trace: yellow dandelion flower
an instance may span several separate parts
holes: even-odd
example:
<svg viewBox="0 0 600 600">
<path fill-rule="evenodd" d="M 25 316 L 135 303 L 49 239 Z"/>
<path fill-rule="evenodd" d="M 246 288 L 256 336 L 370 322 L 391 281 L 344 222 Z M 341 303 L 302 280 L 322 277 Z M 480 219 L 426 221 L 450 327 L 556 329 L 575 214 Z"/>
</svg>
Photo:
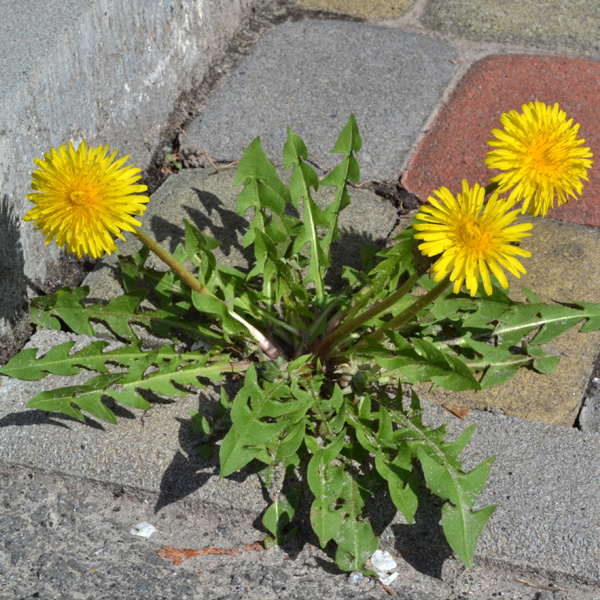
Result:
<svg viewBox="0 0 600 600">
<path fill-rule="evenodd" d="M 25 221 L 34 221 L 37 229 L 42 230 L 48 245 L 54 238 L 61 249 L 66 243 L 66 250 L 80 258 L 84 253 L 94 258 L 99 258 L 106 252 L 111 253 L 117 249 L 112 234 L 124 240 L 121 230 L 132 232 L 142 224 L 130 215 L 142 215 L 150 198 L 138 194 L 148 191 L 146 185 L 134 185 L 141 177 L 139 168 L 131 165 L 123 167 L 129 155 L 114 162 L 118 149 L 108 156 L 109 146 L 101 146 L 88 149 L 83 140 L 76 151 L 71 142 L 45 154 L 44 160 L 34 159 L 36 166 L 32 178 L 32 189 L 36 191 L 26 196 L 35 206 L 23 217 Z"/>
<path fill-rule="evenodd" d="M 579 124 L 573 125 L 573 118 L 567 121 L 565 112 L 559 109 L 558 103 L 551 107 L 541 102 L 530 103 L 522 106 L 522 115 L 513 110 L 502 115 L 501 120 L 504 130 L 494 129 L 491 134 L 497 139 L 488 140 L 488 145 L 498 148 L 487 153 L 486 163 L 489 168 L 505 171 L 490 180 L 498 183 L 498 192 L 502 193 L 513 187 L 508 200 L 516 204 L 523 199 L 522 212 L 537 216 L 541 214 L 544 218 L 549 209 L 554 207 L 554 197 L 557 201 L 557 207 L 582 194 L 583 180 L 588 181 L 587 171 L 592 165 L 590 148 L 581 147 L 585 140 L 577 137 Z"/>
<path fill-rule="evenodd" d="M 450 281 L 454 282 L 453 292 L 458 294 L 464 282 L 472 297 L 477 293 L 480 274 L 486 294 L 492 295 L 490 271 L 504 288 L 509 287 L 502 266 L 518 278 L 525 270 L 516 256 L 529 257 L 532 253 L 513 245 L 529 234 L 532 224 L 509 225 L 517 218 L 518 210 L 508 211 L 513 206 L 507 199 L 499 199 L 497 193 L 492 195 L 484 206 L 485 189 L 476 184 L 470 189 L 467 181 L 463 180 L 461 193 L 455 196 L 445 187 L 433 192 L 438 198 L 429 197 L 430 206 L 423 206 L 415 217 L 419 221 L 412 226 L 417 232 L 414 237 L 424 242 L 418 245 L 421 253 L 429 257 L 442 254 L 432 267 L 435 281 L 439 281 L 451 271 Z"/>
</svg>

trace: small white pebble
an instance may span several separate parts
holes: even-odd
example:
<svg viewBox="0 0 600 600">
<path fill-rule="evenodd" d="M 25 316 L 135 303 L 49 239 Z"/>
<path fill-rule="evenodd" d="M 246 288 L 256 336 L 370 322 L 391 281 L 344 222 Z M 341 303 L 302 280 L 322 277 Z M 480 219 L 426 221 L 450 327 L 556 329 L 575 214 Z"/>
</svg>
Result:
<svg viewBox="0 0 600 600">
<path fill-rule="evenodd" d="M 396 568 L 397 564 L 390 554 L 386 551 L 377 550 L 371 557 L 371 563 L 375 570 L 384 572 L 392 570 Z"/>
<path fill-rule="evenodd" d="M 349 574 L 349 583 L 355 585 L 356 585 L 362 582 L 364 578 L 363 574 L 359 571 L 355 571 Z"/>
<path fill-rule="evenodd" d="M 145 538 L 149 538 L 152 534 L 156 532 L 156 528 L 152 525 L 146 522 L 141 522 L 130 529 L 130 534 L 136 536 Z"/>
<path fill-rule="evenodd" d="M 379 576 L 379 579 L 381 583 L 388 586 L 399 576 L 399 572 L 394 572 L 390 574 L 385 576 Z"/>
</svg>

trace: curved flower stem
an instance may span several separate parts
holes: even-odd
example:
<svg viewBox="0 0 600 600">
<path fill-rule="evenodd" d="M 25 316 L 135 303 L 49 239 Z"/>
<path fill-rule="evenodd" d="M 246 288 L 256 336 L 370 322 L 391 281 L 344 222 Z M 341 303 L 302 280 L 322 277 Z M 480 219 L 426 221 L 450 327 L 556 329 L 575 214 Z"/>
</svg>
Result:
<svg viewBox="0 0 600 600">
<path fill-rule="evenodd" d="M 230 316 L 242 324 L 249 332 L 258 344 L 260 348 L 269 358 L 274 359 L 278 357 L 281 353 L 274 343 L 255 327 L 231 309 L 227 305 L 205 286 L 187 269 L 182 265 L 167 251 L 154 240 L 138 229 L 133 232 L 137 238 L 153 252 L 177 275 L 193 290 L 201 294 L 205 294 L 217 299 L 224 304 Z"/>
<path fill-rule="evenodd" d="M 390 308 L 410 291 L 419 277 L 419 273 L 414 273 L 399 289 L 386 299 L 376 304 L 350 321 L 344 323 L 338 328 L 334 330 L 326 336 L 317 347 L 314 352 L 315 355 L 321 356 L 340 340 L 374 317 Z"/>
<path fill-rule="evenodd" d="M 399 329 L 404 325 L 424 308 L 436 300 L 450 285 L 450 274 L 448 274 L 432 289 L 424 295 L 417 298 L 415 302 L 408 307 L 402 312 L 367 337 L 369 340 L 378 341 L 383 335 L 386 330 Z"/>
</svg>

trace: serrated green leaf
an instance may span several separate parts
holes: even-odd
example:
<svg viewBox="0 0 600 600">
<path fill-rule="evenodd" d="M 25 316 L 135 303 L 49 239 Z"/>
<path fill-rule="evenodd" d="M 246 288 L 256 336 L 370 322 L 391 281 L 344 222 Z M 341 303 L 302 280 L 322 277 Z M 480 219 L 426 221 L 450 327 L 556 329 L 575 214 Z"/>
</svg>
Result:
<svg viewBox="0 0 600 600">
<path fill-rule="evenodd" d="M 114 374 L 110 373 L 96 376 L 84 384 L 75 386 L 70 386 L 42 392 L 27 402 L 27 407 L 52 412 L 59 412 L 83 422 L 85 419 L 80 410 L 84 410 L 96 417 L 114 424 L 118 423 L 116 417 L 112 411 L 102 403 L 102 398 L 105 394 L 105 389 L 121 377 L 120 373 Z"/>
<path fill-rule="evenodd" d="M 532 342 L 539 345 L 550 341 L 562 333 L 573 327 L 582 321 L 587 320 L 581 330 L 590 331 L 600 327 L 600 305 L 593 303 L 577 304 L 575 307 L 544 304 L 534 304 L 516 305 L 503 316 L 495 332 L 504 342 L 516 344 L 530 332 L 539 329 Z"/>
<path fill-rule="evenodd" d="M 262 149 L 260 138 L 256 137 L 244 151 L 241 159 L 236 171 L 234 182 L 235 187 L 253 180 L 261 180 L 272 182 L 280 182 L 275 168 Z M 240 211 L 238 206 L 238 214 L 243 215 L 245 211 Z"/>
<path fill-rule="evenodd" d="M 422 447 L 417 450 L 418 459 L 421 463 L 426 482 L 430 490 L 439 497 L 448 500 L 452 504 L 443 507 L 443 528 L 448 542 L 459 558 L 468 566 L 472 566 L 473 558 L 478 538 L 488 518 L 494 511 L 495 507 L 487 507 L 477 512 L 473 512 L 471 508 L 484 486 L 492 466 L 493 458 L 485 460 L 470 472 L 464 473 L 451 465 L 439 454 L 434 458 Z"/>
<path fill-rule="evenodd" d="M 116 335 L 126 340 L 132 341 L 137 339 L 137 336 L 130 327 L 130 323 L 140 304 L 146 298 L 146 292 L 142 290 L 135 291 L 126 293 L 113 299 L 105 306 L 97 307 L 96 318 L 103 320 Z M 91 317 L 94 313 L 88 313 Z"/>
<path fill-rule="evenodd" d="M 222 372 L 232 372 L 232 367 L 226 356 L 209 362 L 209 356 L 197 353 L 181 354 L 174 353 L 172 347 L 148 352 L 141 351 L 138 343 L 133 346 L 118 349 L 102 354 L 102 359 L 105 363 L 116 362 L 128 367 L 128 371 L 100 375 L 79 386 L 72 386 L 44 392 L 31 400 L 28 406 L 54 412 L 61 412 L 83 421 L 81 413 L 76 406 L 82 411 L 86 411 L 99 418 L 116 424 L 116 417 L 102 402 L 103 397 L 109 397 L 123 405 L 144 410 L 148 410 L 152 405 L 140 395 L 139 390 L 148 390 L 154 393 L 178 398 L 188 393 L 181 386 L 202 386 L 201 380 L 222 381 Z"/>
<path fill-rule="evenodd" d="M 287 488 L 267 510 L 264 515 L 262 521 L 263 525 L 273 536 L 273 542 L 279 545 L 286 542 L 289 538 L 291 534 L 287 534 L 283 531 L 290 524 L 294 517 L 300 502 L 301 494 L 301 489 L 298 483 Z"/>
<path fill-rule="evenodd" d="M 251 364 L 246 373 L 244 385 L 234 399 L 231 410 L 231 419 L 233 424 L 222 443 L 220 453 L 220 465 L 221 477 L 225 477 L 240 469 L 263 451 L 266 445 L 273 441 L 291 423 L 283 416 L 308 407 L 306 399 L 297 400 L 293 399 L 290 388 L 281 380 L 271 382 L 263 381 L 259 386 L 255 366 Z"/>
<path fill-rule="evenodd" d="M 362 145 L 362 140 L 358 128 L 355 115 L 352 113 L 341 132 L 331 152 L 332 153 L 339 153 L 347 155 L 361 151 Z"/>
<path fill-rule="evenodd" d="M 462 391 L 470 389 L 480 389 L 480 386 L 467 365 L 448 351 L 438 348 L 429 342 L 418 338 L 411 338 L 412 346 L 401 336 L 394 332 L 389 332 L 388 336 L 395 347 L 395 357 L 375 356 L 376 363 L 385 369 L 397 372 L 403 381 L 413 384 L 431 381 L 444 388 L 454 391 Z"/>
<path fill-rule="evenodd" d="M 587 321 L 583 325 L 580 330 L 582 332 L 589 332 L 594 331 L 600 328 L 600 303 L 595 303 L 579 302 L 574 305 L 582 308 L 586 313 Z"/>
<path fill-rule="evenodd" d="M 89 286 L 85 286 L 73 289 L 66 287 L 59 290 L 54 295 L 33 299 L 31 307 L 31 314 L 32 322 L 47 328 L 57 330 L 61 328 L 60 323 L 56 317 L 60 318 L 73 332 L 81 335 L 94 336 L 94 331 L 89 321 L 89 317 L 85 312 L 81 302 L 89 295 Z"/>
<path fill-rule="evenodd" d="M 50 374 L 66 376 L 78 374 L 82 368 L 101 373 L 107 372 L 107 363 L 113 363 L 126 366 L 139 359 L 142 354 L 140 342 L 107 352 L 102 351 L 110 344 L 105 341 L 98 341 L 92 342 L 74 354 L 69 354 L 75 343 L 71 341 L 59 345 L 53 348 L 42 357 L 36 358 L 38 349 L 26 349 L 17 354 L 0 370 L 2 374 L 22 380 L 36 380 L 41 379 Z"/>
<path fill-rule="evenodd" d="M 303 204 L 303 221 L 294 243 L 292 253 L 300 253 L 307 244 L 310 248 L 310 258 L 305 283 L 315 282 L 317 301 L 321 302 L 324 296 L 324 286 L 323 279 L 325 271 L 329 265 L 329 258 L 324 251 L 322 242 L 319 237 L 318 226 L 327 228 L 331 226 L 326 214 L 316 204 L 311 195 L 310 188 L 318 191 L 319 183 L 317 174 L 313 168 L 304 161 L 308 155 L 304 142 L 288 128 L 287 139 L 284 148 L 284 166 L 286 170 L 293 167 L 290 183 L 290 191 L 292 204 L 298 210 L 301 199 Z"/>
<path fill-rule="evenodd" d="M 229 335 L 240 332 L 243 328 L 241 324 L 231 316 L 224 301 L 214 296 L 199 293 L 194 290 L 192 293 L 192 299 L 194 306 L 199 312 L 219 317 L 220 323 L 225 333 Z"/>
<path fill-rule="evenodd" d="M 337 544 L 335 559 L 337 566 L 341 569 L 349 572 L 357 570 L 365 571 L 364 565 L 377 549 L 379 544 L 379 540 L 374 534 L 371 526 L 368 521 L 360 521 L 354 518 L 347 517 L 343 520 L 334 538 Z"/>
<path fill-rule="evenodd" d="M 483 508 L 478 511 L 462 511 L 459 507 L 446 503 L 442 508 L 442 527 L 446 538 L 451 548 L 462 562 L 470 569 L 473 565 L 473 560 L 477 545 L 478 538 L 490 517 L 496 509 L 495 505 L 488 506 Z"/>
<path fill-rule="evenodd" d="M 379 474 L 387 481 L 390 497 L 397 509 L 401 512 L 408 523 L 412 523 L 418 507 L 418 493 L 419 481 L 417 475 L 412 470 L 412 458 L 411 453 L 406 443 L 402 442 L 398 445 L 396 457 L 391 461 L 387 454 L 380 450 L 376 455 L 376 468 Z"/>
<path fill-rule="evenodd" d="M 307 471 L 307 480 L 310 488 L 315 497 L 311 509 L 311 525 L 318 537 L 322 548 L 332 539 L 339 529 L 343 518 L 342 514 L 334 509 L 334 504 L 340 496 L 344 480 L 343 466 L 334 462 L 344 446 L 345 431 L 342 431 L 329 446 L 315 452 L 309 463 Z"/>
<path fill-rule="evenodd" d="M 349 571 L 358 570 L 364 570 L 364 564 L 378 547 L 378 540 L 375 536 L 369 521 L 359 519 L 364 502 L 363 493 L 368 491 L 360 487 L 358 483 L 348 471 L 344 471 L 343 479 L 344 479 L 340 498 L 345 501 L 339 510 L 344 516 L 342 522 L 333 538 L 338 546 L 336 553 L 336 563 L 341 569 Z"/>
</svg>

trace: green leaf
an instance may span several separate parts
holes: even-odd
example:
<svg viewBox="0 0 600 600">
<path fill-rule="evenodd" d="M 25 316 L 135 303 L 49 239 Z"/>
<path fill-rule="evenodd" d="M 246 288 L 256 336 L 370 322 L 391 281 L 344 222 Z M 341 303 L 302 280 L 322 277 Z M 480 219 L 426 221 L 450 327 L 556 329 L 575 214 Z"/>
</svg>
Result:
<svg viewBox="0 0 600 600">
<path fill-rule="evenodd" d="M 503 317 L 495 332 L 506 343 L 517 344 L 525 336 L 532 331 L 539 329 L 539 333 L 533 338 L 533 343 L 540 345 L 548 342 L 579 323 L 583 320 L 587 320 L 581 331 L 590 331 L 600 328 L 600 304 L 592 303 L 580 303 L 574 307 L 543 304 L 531 304 L 517 305 Z"/>
<path fill-rule="evenodd" d="M 32 301 L 31 310 L 32 322 L 44 327 L 60 331 L 60 323 L 55 317 L 59 318 L 75 333 L 90 336 L 94 336 L 94 331 L 89 322 L 89 318 L 83 311 L 81 301 L 89 295 L 89 287 L 85 286 L 73 289 L 67 287 L 63 288 L 51 296 L 37 298 Z"/>
<path fill-rule="evenodd" d="M 556 356 L 548 356 L 536 359 L 533 361 L 533 365 L 534 369 L 540 373 L 547 374 L 551 373 L 555 371 L 558 365 L 560 359 Z"/>
<path fill-rule="evenodd" d="M 220 451 L 220 464 L 221 478 L 239 470 L 263 451 L 290 424 L 289 419 L 284 417 L 294 413 L 301 418 L 302 410 L 308 410 L 309 402 L 305 398 L 298 400 L 293 399 L 290 388 L 281 379 L 273 382 L 264 381 L 259 386 L 255 366 L 251 364 L 246 373 L 245 382 L 233 402 L 231 412 L 232 426 L 222 443 Z"/>
<path fill-rule="evenodd" d="M 413 384 L 420 382 L 432 381 L 441 387 L 454 391 L 461 391 L 471 389 L 481 389 L 479 384 L 466 364 L 448 351 L 438 348 L 431 343 L 418 338 L 411 338 L 412 346 L 400 335 L 395 332 L 388 332 L 388 337 L 394 343 L 396 356 L 390 357 L 381 356 L 375 358 L 377 364 L 385 369 L 398 372 L 403 381 Z"/>
<path fill-rule="evenodd" d="M 352 112 L 346 124 L 342 130 L 331 153 L 339 153 L 347 155 L 358 152 L 362 149 L 362 139 L 359 132 L 355 116 Z"/>
<path fill-rule="evenodd" d="M 336 564 L 342 569 L 348 571 L 360 570 L 364 571 L 364 565 L 378 547 L 378 540 L 375 536 L 369 521 L 359 519 L 364 502 L 359 484 L 348 471 L 344 471 L 342 491 L 340 496 L 345 502 L 338 511 L 344 515 L 343 520 L 333 538 L 338 546 L 336 552 Z"/>
<path fill-rule="evenodd" d="M 298 483 L 287 488 L 272 505 L 268 508 L 263 517 L 262 522 L 263 526 L 273 535 L 272 543 L 280 545 L 286 542 L 290 537 L 290 533 L 286 533 L 285 530 L 293 520 L 300 502 L 301 494 L 301 488 Z"/>
<path fill-rule="evenodd" d="M 322 185 L 337 187 L 335 200 L 326 210 L 328 221 L 328 229 L 322 241 L 323 252 L 329 260 L 331 244 L 339 238 L 338 221 L 340 212 L 350 204 L 351 200 L 347 188 L 347 180 L 358 183 L 360 176 L 359 166 L 353 154 L 359 151 L 362 146 L 362 141 L 359 133 L 354 114 L 352 114 L 339 136 L 332 153 L 340 153 L 344 155 L 342 162 L 334 168 L 322 182 Z"/>
<path fill-rule="evenodd" d="M 430 490 L 439 497 L 448 500 L 452 504 L 444 506 L 442 513 L 442 525 L 448 542 L 461 561 L 468 567 L 472 566 L 478 538 L 485 524 L 495 509 L 494 505 L 473 513 L 471 508 L 484 486 L 492 466 L 493 458 L 488 459 L 479 464 L 475 469 L 467 473 L 454 469 L 443 456 L 438 455 L 434 459 L 422 446 L 416 450 L 418 458 L 421 463 L 426 481 Z"/>
<path fill-rule="evenodd" d="M 374 534 L 371 526 L 368 521 L 361 521 L 351 517 L 347 517 L 342 522 L 334 538 L 337 544 L 335 559 L 337 566 L 341 569 L 349 572 L 357 570 L 365 571 L 364 567 L 365 563 L 373 554 L 377 550 L 379 542 L 378 538 Z"/>
<path fill-rule="evenodd" d="M 402 514 L 408 523 L 412 523 L 418 507 L 418 492 L 419 482 L 417 474 L 412 471 L 412 456 L 406 443 L 402 442 L 398 446 L 396 457 L 392 461 L 387 452 L 379 451 L 376 455 L 376 468 L 379 474 L 387 481 L 390 497 L 396 507 Z"/>
<path fill-rule="evenodd" d="M 27 407 L 52 412 L 59 412 L 83 422 L 85 418 L 77 406 L 81 409 L 100 419 L 116 424 L 117 420 L 113 412 L 102 403 L 103 392 L 109 385 L 120 378 L 122 374 L 102 374 L 91 379 L 83 385 L 65 387 L 54 390 L 42 392 L 28 401 Z"/>
<path fill-rule="evenodd" d="M 299 208 L 300 199 L 303 201 L 303 225 L 294 242 L 293 253 L 299 253 L 308 244 L 310 248 L 310 259 L 306 282 L 315 282 L 317 299 L 320 303 L 324 296 L 324 286 L 323 279 L 325 271 L 329 264 L 329 259 L 323 249 L 318 232 L 318 227 L 328 227 L 329 223 L 323 212 L 316 204 L 312 198 L 310 188 L 318 190 L 319 185 L 318 176 L 312 167 L 304 162 L 308 155 L 304 142 L 288 128 L 288 134 L 284 149 L 284 169 L 294 168 L 291 178 L 290 185 L 291 200 L 295 208 Z"/>
<path fill-rule="evenodd" d="M 442 526 L 445 536 L 453 550 L 461 561 L 470 569 L 473 565 L 473 558 L 476 550 L 478 538 L 490 517 L 496 509 L 494 505 L 485 507 L 477 511 L 463 511 L 459 507 L 446 503 L 442 508 Z"/>
<path fill-rule="evenodd" d="M 0 373 L 18 379 L 31 381 L 41 379 L 50 374 L 65 376 L 74 375 L 80 372 L 82 367 L 103 373 L 107 371 L 105 363 L 108 359 L 101 351 L 110 343 L 103 341 L 93 342 L 71 356 L 70 351 L 75 344 L 74 340 L 56 346 L 47 352 L 43 357 L 37 358 L 38 349 L 34 348 L 24 349 L 16 355 L 5 365 L 0 369 Z"/>
<path fill-rule="evenodd" d="M 214 296 L 199 293 L 194 290 L 192 293 L 192 299 L 195 309 L 202 313 L 218 316 L 223 329 L 226 334 L 234 334 L 243 330 L 243 326 L 231 316 L 224 301 Z"/>
<path fill-rule="evenodd" d="M 472 370 L 486 371 L 480 382 L 481 388 L 484 389 L 502 384 L 514 377 L 519 368 L 531 362 L 531 359 L 515 349 L 511 344 L 501 344 L 497 346 L 467 338 L 464 341 L 464 346 L 475 350 L 481 357 L 481 359 L 472 360 L 467 363 Z"/>
<path fill-rule="evenodd" d="M 201 380 L 222 381 L 222 373 L 233 371 L 227 355 L 211 361 L 209 355 L 196 352 L 177 355 L 170 346 L 148 352 L 140 351 L 140 342 L 132 346 L 102 354 L 105 363 L 116 362 L 127 366 L 128 371 L 99 375 L 78 386 L 71 386 L 43 392 L 29 401 L 28 407 L 37 408 L 51 412 L 59 412 L 81 420 L 85 419 L 80 411 L 85 411 L 101 419 L 116 423 L 116 418 L 113 412 L 102 403 L 103 398 L 111 398 L 122 405 L 147 411 L 152 406 L 140 395 L 139 390 L 148 390 L 154 393 L 174 397 L 180 397 L 189 393 L 182 386 L 202 386 Z"/>
<path fill-rule="evenodd" d="M 307 471 L 307 480 L 310 488 L 315 497 L 311 509 L 310 515 L 312 527 L 319 539 L 322 549 L 328 543 L 339 530 L 343 517 L 341 513 L 334 509 L 334 505 L 341 493 L 344 480 L 343 466 L 334 462 L 344 446 L 345 436 L 345 429 L 328 446 L 315 452 L 309 463 Z"/>
</svg>

